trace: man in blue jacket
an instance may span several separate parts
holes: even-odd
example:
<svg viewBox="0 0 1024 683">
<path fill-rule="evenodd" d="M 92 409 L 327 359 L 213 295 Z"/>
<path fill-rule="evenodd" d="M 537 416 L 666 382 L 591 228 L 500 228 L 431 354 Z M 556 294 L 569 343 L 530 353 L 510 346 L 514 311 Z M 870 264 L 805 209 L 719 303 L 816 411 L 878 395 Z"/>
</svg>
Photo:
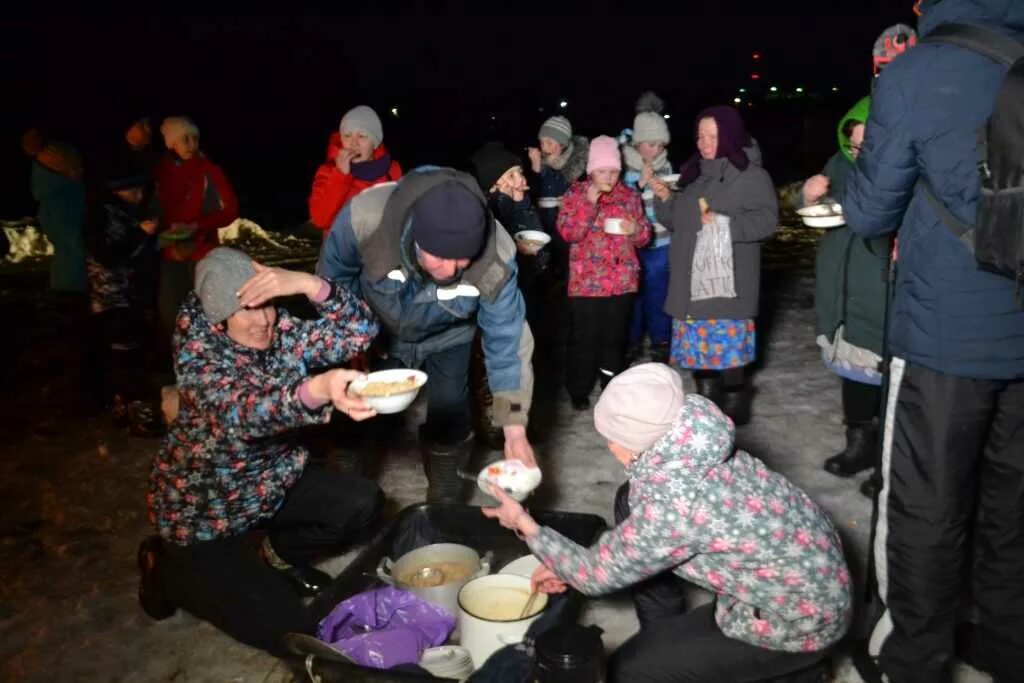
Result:
<svg viewBox="0 0 1024 683">
<path fill-rule="evenodd" d="M 980 180 L 977 168 L 976 130 L 989 119 L 1006 67 L 972 51 L 951 45 L 925 42 L 893 63 L 879 78 L 858 167 L 841 199 L 850 228 L 867 238 L 898 230 L 898 258 L 894 300 L 890 311 L 889 344 L 892 355 L 882 468 L 884 480 L 875 542 L 879 593 L 887 609 L 872 635 L 870 650 L 892 683 L 950 681 L 956 616 L 973 537 L 972 592 L 977 609 L 977 662 L 999 681 L 1020 681 L 1024 671 L 1024 312 L 1017 306 L 1013 280 L 980 270 L 974 257 L 946 227 L 916 184 L 922 179 L 955 216 L 969 224 L 975 219 Z M 969 23 L 985 26 L 1020 40 L 1024 35 L 1024 3 L 1019 0 L 922 0 L 919 31 L 924 39 L 942 23 Z"/>
<path fill-rule="evenodd" d="M 473 176 L 448 168 L 420 167 L 399 181 L 369 188 L 352 199 L 335 218 L 320 255 L 318 275 L 337 280 L 363 298 L 376 313 L 386 334 L 382 347 L 391 363 L 426 370 L 427 418 L 420 434 L 429 484 L 428 500 L 458 502 L 462 486 L 457 470 L 468 461 L 471 432 L 468 375 L 472 343 L 477 327 L 481 330 L 489 385 L 493 395 L 493 421 L 504 430 L 506 456 L 534 466 L 534 453 L 525 433 L 533 386 L 532 366 L 533 338 L 525 317 L 525 306 L 517 284 L 514 241 L 494 219 Z"/>
</svg>

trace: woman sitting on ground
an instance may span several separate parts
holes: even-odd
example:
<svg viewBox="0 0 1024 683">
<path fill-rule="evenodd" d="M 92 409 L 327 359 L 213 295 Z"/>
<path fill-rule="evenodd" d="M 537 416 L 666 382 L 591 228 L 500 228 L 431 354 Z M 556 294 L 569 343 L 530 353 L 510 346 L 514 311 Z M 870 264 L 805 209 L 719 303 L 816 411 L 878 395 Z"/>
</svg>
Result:
<svg viewBox="0 0 1024 683">
<path fill-rule="evenodd" d="M 290 432 L 306 425 L 327 423 L 334 408 L 360 421 L 376 414 L 362 400 L 347 395 L 348 384 L 361 374 L 344 368 L 312 373 L 311 369 L 337 365 L 366 349 L 378 330 L 366 305 L 343 289 L 311 274 L 261 266 L 236 249 L 215 248 L 196 266 L 195 291 L 187 296 L 178 316 L 174 350 L 181 406 L 155 459 L 147 501 L 151 520 L 160 535 L 144 540 L 139 549 L 141 607 L 154 619 L 166 618 L 180 607 L 247 644 L 283 655 L 282 636 L 288 632 L 313 633 L 316 623 L 300 598 L 316 593 L 330 577 L 310 566 L 313 560 L 337 549 L 374 524 L 383 495 L 373 481 L 306 465 L 307 451 Z M 318 320 L 300 320 L 273 306 L 274 297 L 305 294 L 321 314 Z"/>
<path fill-rule="evenodd" d="M 625 466 L 628 482 L 619 489 L 615 505 L 616 528 L 606 533 L 590 548 L 581 547 L 550 528 L 539 526 L 521 505 L 496 489 L 501 506 L 483 511 L 522 535 L 542 564 L 531 578 L 535 588 L 547 593 L 560 592 L 568 585 L 588 595 L 603 595 L 632 585 L 641 629 L 609 659 L 610 682 L 673 681 L 720 683 L 769 679 L 824 665 L 825 653 L 843 636 L 852 618 L 850 579 L 837 532 L 829 519 L 806 494 L 757 459 L 733 447 L 734 426 L 711 401 L 700 395 L 684 396 L 680 376 L 668 366 L 650 363 L 634 366 L 611 381 L 594 408 L 595 428 L 607 440 L 610 453 Z M 683 578 L 715 594 L 715 601 L 686 612 L 679 581 Z"/>
</svg>

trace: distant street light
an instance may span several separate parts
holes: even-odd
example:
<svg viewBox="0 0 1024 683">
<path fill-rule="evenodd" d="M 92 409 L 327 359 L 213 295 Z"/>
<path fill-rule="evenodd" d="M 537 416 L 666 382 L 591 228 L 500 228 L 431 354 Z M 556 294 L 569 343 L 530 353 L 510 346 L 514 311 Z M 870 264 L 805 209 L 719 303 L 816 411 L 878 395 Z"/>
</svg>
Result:
<svg viewBox="0 0 1024 683">
<path fill-rule="evenodd" d="M 738 104 L 742 103 L 742 99 L 739 97 L 735 97 L 733 100 L 734 103 Z"/>
<path fill-rule="evenodd" d="M 839 92 L 839 88 L 834 86 L 832 88 L 832 92 Z"/>
<path fill-rule="evenodd" d="M 568 104 L 567 101 L 563 100 L 561 100 L 559 104 L 560 108 L 566 108 Z"/>
<path fill-rule="evenodd" d="M 798 93 L 803 93 L 804 91 L 802 87 L 798 87 L 794 90 Z"/>
<path fill-rule="evenodd" d="M 772 86 L 769 88 L 772 93 L 777 92 L 778 90 L 777 86 Z"/>
<path fill-rule="evenodd" d="M 390 111 L 393 116 L 398 117 L 399 115 L 398 108 L 396 107 L 392 107 Z"/>
<path fill-rule="evenodd" d="M 742 93 L 746 93 L 746 88 L 739 88 L 738 92 L 742 94 Z"/>
<path fill-rule="evenodd" d="M 663 115 L 663 118 L 667 120 L 670 119 L 670 114 L 667 113 Z"/>
</svg>

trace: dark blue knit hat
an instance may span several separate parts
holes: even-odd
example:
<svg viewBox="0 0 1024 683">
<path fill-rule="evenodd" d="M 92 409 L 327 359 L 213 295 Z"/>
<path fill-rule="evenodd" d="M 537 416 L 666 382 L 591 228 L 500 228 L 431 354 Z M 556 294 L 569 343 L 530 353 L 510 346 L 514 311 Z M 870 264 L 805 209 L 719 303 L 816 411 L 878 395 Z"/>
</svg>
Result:
<svg viewBox="0 0 1024 683">
<path fill-rule="evenodd" d="M 485 206 L 477 196 L 459 182 L 451 181 L 442 184 L 428 191 L 414 204 L 411 210 L 413 239 L 421 249 L 436 257 L 447 259 L 475 258 L 482 250 L 486 240 L 487 216 Z"/>
</svg>

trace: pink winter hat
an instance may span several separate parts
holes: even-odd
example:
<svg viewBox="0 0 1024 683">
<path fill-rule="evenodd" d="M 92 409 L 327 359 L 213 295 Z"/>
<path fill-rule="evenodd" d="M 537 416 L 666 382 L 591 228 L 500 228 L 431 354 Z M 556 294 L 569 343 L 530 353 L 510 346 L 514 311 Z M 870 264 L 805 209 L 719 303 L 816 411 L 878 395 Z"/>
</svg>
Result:
<svg viewBox="0 0 1024 683">
<path fill-rule="evenodd" d="M 621 160 L 619 148 L 617 141 L 613 138 L 608 136 L 599 136 L 590 141 L 587 168 L 587 174 L 599 169 L 610 169 L 621 170 Z"/>
<path fill-rule="evenodd" d="M 666 365 L 658 363 L 644 363 L 632 367 L 612 379 L 602 393 L 594 409 L 594 421 L 596 430 L 608 440 L 619 444 L 634 452 L 639 453 L 651 447 L 670 430 L 684 404 L 685 395 L 681 378 L 678 372 Z"/>
</svg>

